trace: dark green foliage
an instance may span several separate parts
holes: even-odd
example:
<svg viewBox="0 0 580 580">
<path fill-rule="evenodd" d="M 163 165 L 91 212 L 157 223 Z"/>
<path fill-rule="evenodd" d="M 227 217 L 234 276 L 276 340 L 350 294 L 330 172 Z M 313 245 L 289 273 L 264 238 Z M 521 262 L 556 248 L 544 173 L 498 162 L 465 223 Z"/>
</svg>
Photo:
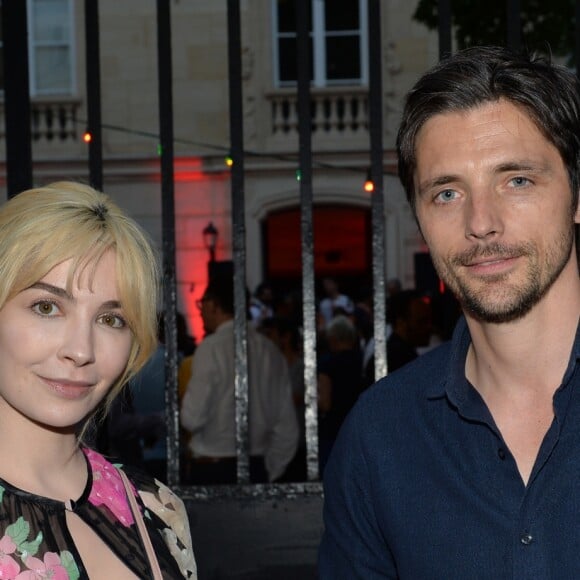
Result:
<svg viewBox="0 0 580 580">
<path fill-rule="evenodd" d="M 574 58 L 575 48 L 575 0 L 521 0 L 521 30 L 522 46 L 534 52 L 548 53 L 567 58 L 572 62 Z M 455 37 L 459 48 L 486 44 L 505 45 L 507 36 L 507 0 L 451 0 L 452 21 Z M 438 25 L 438 0 L 421 0 L 412 18 L 431 29 L 436 29 Z"/>
</svg>

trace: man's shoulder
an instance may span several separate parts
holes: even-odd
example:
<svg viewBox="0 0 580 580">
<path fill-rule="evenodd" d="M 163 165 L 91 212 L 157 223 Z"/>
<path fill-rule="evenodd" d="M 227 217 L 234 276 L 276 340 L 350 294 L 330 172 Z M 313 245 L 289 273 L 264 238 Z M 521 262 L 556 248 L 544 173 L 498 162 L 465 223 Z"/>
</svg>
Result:
<svg viewBox="0 0 580 580">
<path fill-rule="evenodd" d="M 444 384 L 449 372 L 449 364 L 451 352 L 451 343 L 444 343 L 384 377 L 378 381 L 360 396 L 356 406 L 357 413 L 363 417 L 368 416 L 369 411 L 373 409 L 381 413 L 395 413 L 399 415 L 404 411 L 413 412 L 421 400 L 426 400 L 431 396 L 444 392 Z"/>
<path fill-rule="evenodd" d="M 262 352 L 266 352 L 266 354 L 276 356 L 283 356 L 280 350 L 276 344 L 269 338 L 260 332 L 253 328 L 249 326 L 247 335 L 248 339 L 248 342 L 252 344 L 252 346 Z"/>
<path fill-rule="evenodd" d="M 400 471 L 400 466 L 419 453 L 433 436 L 433 429 L 437 430 L 442 409 L 440 404 L 445 398 L 445 387 L 450 371 L 451 349 L 448 344 L 444 344 L 384 377 L 361 394 L 342 426 L 330 460 L 335 469 L 352 473 L 364 465 L 373 465 L 372 469 Z"/>
<path fill-rule="evenodd" d="M 206 349 L 214 348 L 218 345 L 225 342 L 233 342 L 233 324 L 222 323 L 214 332 L 205 336 L 196 349 L 196 355 L 201 348 L 202 353 Z"/>
</svg>

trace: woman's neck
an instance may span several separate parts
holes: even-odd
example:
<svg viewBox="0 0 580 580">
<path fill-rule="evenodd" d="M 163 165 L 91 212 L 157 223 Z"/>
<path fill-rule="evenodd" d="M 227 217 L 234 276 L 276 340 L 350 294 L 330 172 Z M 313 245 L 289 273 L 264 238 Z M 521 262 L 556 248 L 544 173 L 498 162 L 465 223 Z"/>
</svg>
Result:
<svg viewBox="0 0 580 580">
<path fill-rule="evenodd" d="M 76 499 L 81 495 L 87 480 L 87 471 L 85 458 L 79 446 L 74 429 L 60 430 L 40 425 L 17 413 L 8 406 L 6 402 L 0 399 L 0 456 L 2 460 L 0 467 L 0 477 L 15 487 L 34 494 L 58 500 Z"/>
</svg>

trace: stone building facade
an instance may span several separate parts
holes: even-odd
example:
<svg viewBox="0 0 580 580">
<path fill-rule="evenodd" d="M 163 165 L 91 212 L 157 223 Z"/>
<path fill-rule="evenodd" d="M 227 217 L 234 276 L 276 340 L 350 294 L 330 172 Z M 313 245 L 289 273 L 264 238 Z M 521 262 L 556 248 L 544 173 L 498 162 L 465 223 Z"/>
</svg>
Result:
<svg viewBox="0 0 580 580">
<path fill-rule="evenodd" d="M 228 167 L 223 163 L 229 147 L 229 124 L 226 2 L 213 0 L 171 0 L 175 155 L 175 187 L 178 306 L 185 313 L 195 336 L 201 337 L 200 321 L 195 305 L 206 285 L 208 253 L 203 244 L 202 230 L 211 220 L 218 230 L 217 260 L 231 260 L 230 185 Z M 362 187 L 370 164 L 366 98 L 368 89 L 366 42 L 366 3 L 362 0 L 311 0 L 314 23 L 313 41 L 315 66 L 332 68 L 332 57 L 325 62 L 317 50 L 332 52 L 332 21 L 338 21 L 336 38 L 348 35 L 360 52 L 360 66 L 355 80 L 332 79 L 332 70 L 318 71 L 312 90 L 313 118 L 313 183 L 315 212 L 320 212 L 320 241 L 325 250 L 316 258 L 321 272 L 356 281 L 370 261 L 370 255 L 349 255 L 347 243 L 362 249 L 370 235 L 370 219 L 358 229 L 349 226 L 348 210 L 362 217 L 370 212 L 370 197 Z M 243 91 L 247 252 L 247 281 L 251 290 L 265 278 L 276 277 L 285 243 L 276 244 L 276 256 L 268 249 L 268 240 L 277 239 L 276 227 L 298 209 L 296 92 L 285 76 L 281 18 L 289 3 L 284 0 L 242 0 Z M 157 148 L 159 129 L 157 81 L 156 6 L 153 0 L 99 0 L 104 176 L 104 188 L 146 228 L 160 248 L 161 234 L 160 166 Z M 59 179 L 88 180 L 87 145 L 83 141 L 86 119 L 84 3 L 76 0 L 28 1 L 29 20 L 33 135 L 34 183 L 43 184 Z M 404 94 L 420 73 L 437 61 L 437 37 L 411 19 L 417 0 L 386 0 L 382 2 L 385 204 L 387 277 L 398 277 L 407 288 L 415 284 L 414 255 L 425 250 L 396 176 L 393 147 Z M 353 29 L 341 32 L 340 8 L 354 10 Z M 282 228 L 280 235 L 291 237 L 295 245 L 297 234 Z M 6 170 L 0 165 L 0 180 Z M 315 255 L 317 234 L 315 214 Z"/>
</svg>

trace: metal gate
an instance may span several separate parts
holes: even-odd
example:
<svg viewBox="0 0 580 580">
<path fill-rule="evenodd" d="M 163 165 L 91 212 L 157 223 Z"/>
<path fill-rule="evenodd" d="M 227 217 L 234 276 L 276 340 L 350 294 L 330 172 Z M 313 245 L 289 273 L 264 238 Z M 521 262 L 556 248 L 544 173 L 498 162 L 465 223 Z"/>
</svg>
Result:
<svg viewBox="0 0 580 580">
<path fill-rule="evenodd" d="M 244 144 L 243 133 L 240 0 L 227 0 L 231 155 L 233 160 L 231 176 L 235 314 L 234 322 L 237 465 L 238 484 L 233 486 L 193 487 L 180 485 L 179 416 L 177 385 L 177 347 L 173 148 L 172 69 L 170 0 L 157 0 L 158 80 L 163 236 L 163 271 L 166 349 L 166 397 L 168 436 L 168 481 L 186 501 L 201 579 L 304 580 L 316 578 L 316 553 L 322 530 L 323 494 L 318 472 L 316 345 L 312 210 L 313 206 L 308 19 L 306 0 L 297 0 L 298 82 L 299 151 L 302 264 L 302 280 L 306 403 L 307 482 L 298 483 L 253 485 L 249 483 L 247 355 L 245 301 Z M 383 93 L 381 63 L 381 0 L 368 0 L 369 76 L 369 147 L 374 188 L 372 195 L 372 270 L 374 293 L 375 377 L 387 374 L 385 324 L 385 228 L 383 198 Z M 2 0 L 5 65 L 5 98 L 8 193 L 12 195 L 32 186 L 26 33 L 26 3 L 21 0 Z M 101 125 L 98 0 L 85 0 L 87 62 L 88 128 L 93 137 L 89 147 L 89 169 L 91 184 L 101 190 L 103 181 Z M 451 17 L 450 0 L 439 0 L 439 56 L 451 53 Z M 519 1 L 511 0 L 506 3 L 508 19 L 508 44 L 519 47 Z"/>
</svg>

